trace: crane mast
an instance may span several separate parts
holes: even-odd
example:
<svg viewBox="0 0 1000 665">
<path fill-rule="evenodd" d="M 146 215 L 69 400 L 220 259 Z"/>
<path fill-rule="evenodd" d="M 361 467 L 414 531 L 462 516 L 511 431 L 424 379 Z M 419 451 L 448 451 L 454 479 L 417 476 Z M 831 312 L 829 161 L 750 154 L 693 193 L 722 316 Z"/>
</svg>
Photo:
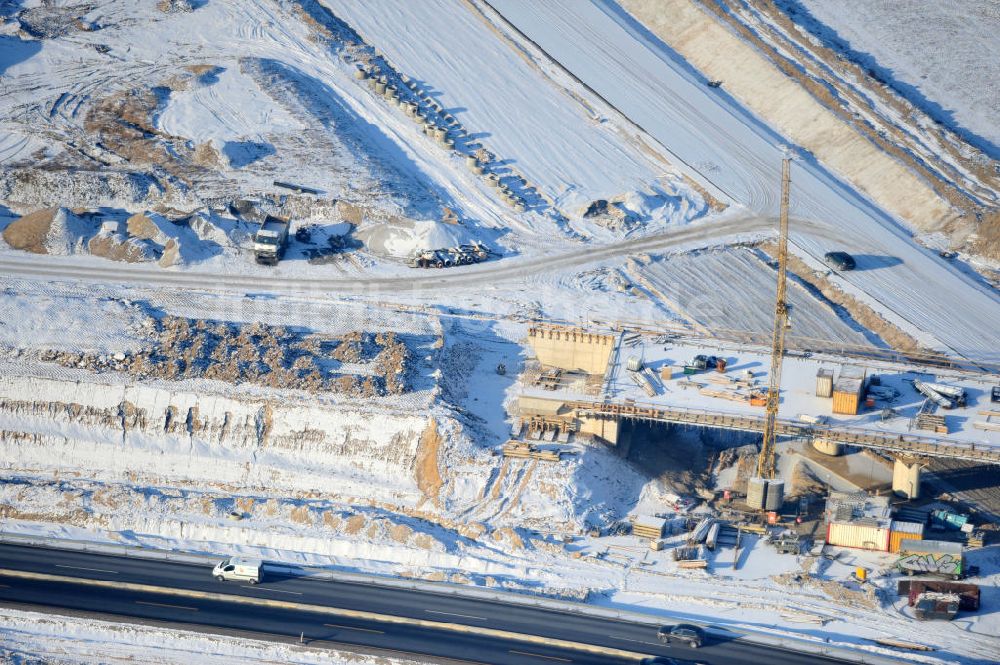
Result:
<svg viewBox="0 0 1000 665">
<path fill-rule="evenodd" d="M 769 385 L 766 398 L 763 440 L 757 468 L 757 478 L 773 479 L 775 472 L 775 446 L 777 417 L 780 398 L 780 384 L 783 358 L 785 350 L 785 333 L 790 324 L 786 294 L 786 280 L 788 249 L 788 214 L 790 182 L 790 158 L 784 158 L 782 166 L 782 186 L 779 221 L 779 234 L 777 254 L 778 266 L 778 279 L 774 314 Z"/>
</svg>

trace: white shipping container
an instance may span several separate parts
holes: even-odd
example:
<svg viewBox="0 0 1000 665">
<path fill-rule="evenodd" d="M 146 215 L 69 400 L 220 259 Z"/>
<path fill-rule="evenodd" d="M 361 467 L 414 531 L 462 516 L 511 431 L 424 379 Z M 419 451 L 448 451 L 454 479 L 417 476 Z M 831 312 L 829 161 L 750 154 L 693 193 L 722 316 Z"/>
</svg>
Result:
<svg viewBox="0 0 1000 665">
<path fill-rule="evenodd" d="M 889 547 L 890 530 L 888 521 L 869 521 L 829 522 L 826 542 L 831 545 L 878 551 L 888 551 Z"/>
</svg>

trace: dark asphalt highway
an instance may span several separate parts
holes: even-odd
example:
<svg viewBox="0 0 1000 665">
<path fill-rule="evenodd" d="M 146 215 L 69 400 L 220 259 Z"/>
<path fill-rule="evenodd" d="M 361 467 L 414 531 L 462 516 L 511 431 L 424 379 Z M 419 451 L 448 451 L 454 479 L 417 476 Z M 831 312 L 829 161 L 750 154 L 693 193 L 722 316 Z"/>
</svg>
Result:
<svg viewBox="0 0 1000 665">
<path fill-rule="evenodd" d="M 496 636 L 468 633 L 451 629 L 335 615 L 334 608 L 517 633 L 718 665 L 765 663 L 772 665 L 800 665 L 850 662 L 804 653 L 792 652 L 713 635 L 702 649 L 659 645 L 654 626 L 479 599 L 368 584 L 269 574 L 267 568 L 261 585 L 215 581 L 208 566 L 16 545 L 0 544 L 0 568 L 80 579 L 82 583 L 26 579 L 0 574 L 0 604 L 20 603 L 171 622 L 178 627 L 190 626 L 255 634 L 260 639 L 300 637 L 313 646 L 359 645 L 369 649 L 384 649 L 501 665 L 564 662 L 611 665 L 637 662 L 632 659 Z M 237 599 L 198 598 L 152 591 L 85 585 L 82 580 L 101 580 L 227 595 Z M 270 607 L 237 602 L 238 596 L 328 607 L 331 613 L 288 607 Z"/>
</svg>

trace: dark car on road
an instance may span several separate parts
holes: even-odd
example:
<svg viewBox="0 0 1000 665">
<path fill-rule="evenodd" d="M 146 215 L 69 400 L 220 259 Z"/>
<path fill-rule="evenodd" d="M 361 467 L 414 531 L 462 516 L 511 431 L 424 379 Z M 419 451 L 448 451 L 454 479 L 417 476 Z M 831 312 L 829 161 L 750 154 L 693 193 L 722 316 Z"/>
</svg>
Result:
<svg viewBox="0 0 1000 665">
<path fill-rule="evenodd" d="M 855 259 L 848 253 L 842 251 L 828 252 L 824 256 L 824 260 L 827 265 L 837 270 L 843 271 L 847 271 L 855 269 L 856 265 Z"/>
<path fill-rule="evenodd" d="M 705 638 L 704 632 L 700 627 L 688 624 L 675 624 L 660 627 L 657 634 L 659 641 L 664 644 L 668 644 L 676 642 L 685 644 L 691 648 L 698 648 L 703 645 Z"/>
</svg>

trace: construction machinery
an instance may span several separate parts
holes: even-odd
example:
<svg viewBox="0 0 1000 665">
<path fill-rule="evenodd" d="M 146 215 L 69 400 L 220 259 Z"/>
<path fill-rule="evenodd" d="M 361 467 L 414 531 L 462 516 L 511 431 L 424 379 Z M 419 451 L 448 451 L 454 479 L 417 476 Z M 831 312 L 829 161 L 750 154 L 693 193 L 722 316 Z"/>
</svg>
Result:
<svg viewBox="0 0 1000 665">
<path fill-rule="evenodd" d="M 750 505 L 755 509 L 777 510 L 783 501 L 783 484 L 772 483 L 776 486 L 767 492 L 766 485 L 775 478 L 775 442 L 777 430 L 777 420 L 780 397 L 780 381 L 785 345 L 785 333 L 790 326 L 789 311 L 786 296 L 786 279 L 788 256 L 788 212 L 790 193 L 790 159 L 785 157 L 782 167 L 782 188 L 779 221 L 779 233 L 777 253 L 778 273 L 772 337 L 771 362 L 768 391 L 766 395 L 764 431 L 757 469 L 757 483 L 764 491 L 752 493 L 754 497 L 759 499 L 759 505 Z"/>
<path fill-rule="evenodd" d="M 276 265 L 283 255 L 288 243 L 289 221 L 268 215 L 253 237 L 253 249 L 257 263 L 265 265 Z"/>
</svg>

